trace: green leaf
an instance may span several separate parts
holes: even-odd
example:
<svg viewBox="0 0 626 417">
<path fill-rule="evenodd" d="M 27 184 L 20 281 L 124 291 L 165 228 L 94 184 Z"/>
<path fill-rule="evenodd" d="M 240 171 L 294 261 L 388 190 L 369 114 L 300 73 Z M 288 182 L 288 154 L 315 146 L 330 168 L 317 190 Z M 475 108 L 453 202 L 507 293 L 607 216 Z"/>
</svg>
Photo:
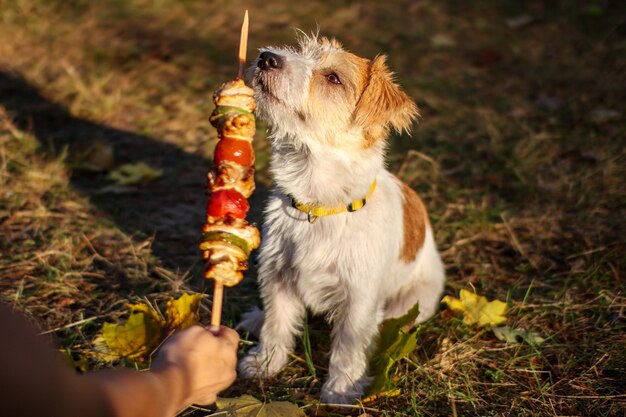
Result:
<svg viewBox="0 0 626 417">
<path fill-rule="evenodd" d="M 545 340 L 544 338 L 535 333 L 531 331 L 527 331 L 523 329 L 513 329 L 508 326 L 498 327 L 492 328 L 493 333 L 499 340 L 504 341 L 508 343 L 515 344 L 520 344 L 525 342 L 531 345 L 536 346 L 542 344 Z"/>
<path fill-rule="evenodd" d="M 181 330 L 199 323 L 199 309 L 200 301 L 204 295 L 200 294 L 191 294 L 183 293 L 183 295 L 176 300 L 172 299 L 168 300 L 165 313 L 167 322 L 166 327 L 171 330 Z"/>
<path fill-rule="evenodd" d="M 288 402 L 278 402 L 264 403 L 249 395 L 245 395 L 235 398 L 217 398 L 216 403 L 218 410 L 226 411 L 228 416 L 236 417 L 305 417 L 304 412 L 295 404 Z"/>
<path fill-rule="evenodd" d="M 144 162 L 139 162 L 134 164 L 124 164 L 115 170 L 110 172 L 107 178 L 122 186 L 133 185 L 153 180 L 160 177 L 162 174 L 162 170 L 152 168 Z"/>
<path fill-rule="evenodd" d="M 414 328 L 406 331 L 406 327 L 412 325 L 419 314 L 419 306 L 417 303 L 402 317 L 385 320 L 382 324 L 376 350 L 373 355 L 370 361 L 370 374 L 374 378 L 367 397 L 378 396 L 393 396 L 397 391 L 394 381 L 389 376 L 391 369 L 396 362 L 411 353 L 416 348 L 418 328 Z"/>
</svg>

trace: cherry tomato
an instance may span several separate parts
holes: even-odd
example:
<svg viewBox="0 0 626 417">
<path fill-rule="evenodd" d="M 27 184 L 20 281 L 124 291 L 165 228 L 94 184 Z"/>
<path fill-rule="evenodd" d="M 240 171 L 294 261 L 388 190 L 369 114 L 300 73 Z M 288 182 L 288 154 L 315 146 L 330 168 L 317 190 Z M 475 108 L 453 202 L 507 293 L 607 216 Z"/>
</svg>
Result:
<svg viewBox="0 0 626 417">
<path fill-rule="evenodd" d="M 214 151 L 214 163 L 218 165 L 221 161 L 226 160 L 234 162 L 244 166 L 251 166 L 254 162 L 254 153 L 250 143 L 244 140 L 232 139 L 225 137 L 218 142 Z"/>
<path fill-rule="evenodd" d="M 213 192 L 210 197 L 207 208 L 207 214 L 214 217 L 225 217 L 229 216 L 237 218 L 245 218 L 246 215 L 249 209 L 249 204 L 245 197 L 237 191 L 233 189 L 224 189 Z"/>
</svg>

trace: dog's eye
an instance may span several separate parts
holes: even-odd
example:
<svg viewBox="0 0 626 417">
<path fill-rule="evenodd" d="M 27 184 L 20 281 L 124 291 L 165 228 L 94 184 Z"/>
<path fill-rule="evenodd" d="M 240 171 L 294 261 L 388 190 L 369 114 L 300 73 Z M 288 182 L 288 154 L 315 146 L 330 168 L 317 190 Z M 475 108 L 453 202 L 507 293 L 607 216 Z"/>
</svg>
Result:
<svg viewBox="0 0 626 417">
<path fill-rule="evenodd" d="M 326 77 L 328 81 L 334 84 L 341 84 L 341 81 L 337 75 L 338 74 L 332 73 L 328 75 Z"/>
</svg>

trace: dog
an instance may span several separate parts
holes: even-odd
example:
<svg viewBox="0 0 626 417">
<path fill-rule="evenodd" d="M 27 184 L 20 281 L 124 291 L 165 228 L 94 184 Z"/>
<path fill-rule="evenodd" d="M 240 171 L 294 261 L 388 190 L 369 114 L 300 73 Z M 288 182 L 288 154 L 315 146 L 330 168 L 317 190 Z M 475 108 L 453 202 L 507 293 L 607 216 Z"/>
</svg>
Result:
<svg viewBox="0 0 626 417">
<path fill-rule="evenodd" d="M 275 183 L 265 210 L 262 244 L 259 253 L 258 279 L 264 311 L 247 315 L 241 324 L 245 328 L 260 327 L 259 345 L 239 362 L 240 376 L 267 378 L 279 372 L 286 364 L 302 325 L 307 307 L 313 314 L 323 314 L 332 327 L 332 345 L 329 361 L 329 375 L 322 387 L 321 400 L 326 403 L 352 404 L 362 396 L 370 380 L 367 374 L 368 356 L 375 346 L 379 325 L 384 319 L 401 316 L 418 302 L 420 311 L 416 323 L 424 322 L 435 313 L 444 287 L 445 275 L 424 204 L 413 190 L 385 169 L 385 152 L 390 131 L 407 132 L 418 115 L 417 105 L 398 86 L 382 55 L 371 60 L 359 57 L 347 51 L 334 39 L 301 34 L 297 47 L 270 47 L 262 49 L 250 75 L 259 117 L 267 122 L 272 152 L 270 167 Z"/>
</svg>

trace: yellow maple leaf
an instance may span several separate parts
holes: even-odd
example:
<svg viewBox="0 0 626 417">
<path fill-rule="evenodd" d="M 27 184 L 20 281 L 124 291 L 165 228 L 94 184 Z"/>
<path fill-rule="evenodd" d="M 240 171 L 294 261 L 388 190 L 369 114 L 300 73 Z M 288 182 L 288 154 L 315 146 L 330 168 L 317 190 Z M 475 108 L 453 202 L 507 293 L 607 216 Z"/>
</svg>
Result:
<svg viewBox="0 0 626 417">
<path fill-rule="evenodd" d="M 89 369 L 89 360 L 88 356 L 84 354 L 80 354 L 77 358 L 75 358 L 70 348 L 66 348 L 64 349 L 60 349 L 58 350 L 65 363 L 73 370 L 83 373 L 87 372 Z"/>
<path fill-rule="evenodd" d="M 166 304 L 165 318 L 152 305 L 143 302 L 135 303 L 130 303 L 126 305 L 130 313 L 128 319 L 122 323 L 104 323 L 100 334 L 94 339 L 93 343 L 97 356 L 105 360 L 117 360 L 123 358 L 131 359 L 137 362 L 144 362 L 153 351 L 163 340 L 169 334 L 174 330 L 181 330 L 199 323 L 199 307 L 202 294 L 190 294 L 184 293 L 176 300 L 169 298 Z"/>
<path fill-rule="evenodd" d="M 199 303 L 203 296 L 202 294 L 191 294 L 183 293 L 183 295 L 176 300 L 172 299 L 168 300 L 166 307 L 167 328 L 171 330 L 181 330 L 199 323 Z"/>
<path fill-rule="evenodd" d="M 136 303 L 130 303 L 126 304 L 126 305 L 131 313 L 138 312 L 142 312 L 148 314 L 159 326 L 161 328 L 165 327 L 166 323 L 161 314 L 155 310 L 152 306 L 146 303 L 142 302 Z"/>
<path fill-rule="evenodd" d="M 370 404 L 380 400 L 384 398 L 392 398 L 398 396 L 402 394 L 402 390 L 399 388 L 393 388 L 393 389 L 372 394 L 368 395 L 360 400 L 364 404 Z"/>
<path fill-rule="evenodd" d="M 506 321 L 506 311 L 507 307 L 505 303 L 499 300 L 489 301 L 484 297 L 466 290 L 460 290 L 459 299 L 448 296 L 444 297 L 442 301 L 446 303 L 451 310 L 463 312 L 463 322 L 468 325 L 476 324 L 480 327 L 500 325 Z"/>
<path fill-rule="evenodd" d="M 162 337 L 160 324 L 153 319 L 152 315 L 146 313 L 142 311 L 137 311 L 130 314 L 128 318 L 123 324 L 107 323 L 103 323 L 102 335 L 93 342 L 97 345 L 103 342 L 106 349 L 101 352 L 103 358 L 115 359 L 123 357 L 140 361 L 144 360 L 147 355 L 155 348 Z"/>
<path fill-rule="evenodd" d="M 225 398 L 217 397 L 216 404 L 218 410 L 228 413 L 227 415 L 237 417 L 305 417 L 304 413 L 296 404 L 284 401 L 270 402 L 262 402 L 249 395 L 242 395 L 244 396 L 233 398 Z"/>
</svg>

